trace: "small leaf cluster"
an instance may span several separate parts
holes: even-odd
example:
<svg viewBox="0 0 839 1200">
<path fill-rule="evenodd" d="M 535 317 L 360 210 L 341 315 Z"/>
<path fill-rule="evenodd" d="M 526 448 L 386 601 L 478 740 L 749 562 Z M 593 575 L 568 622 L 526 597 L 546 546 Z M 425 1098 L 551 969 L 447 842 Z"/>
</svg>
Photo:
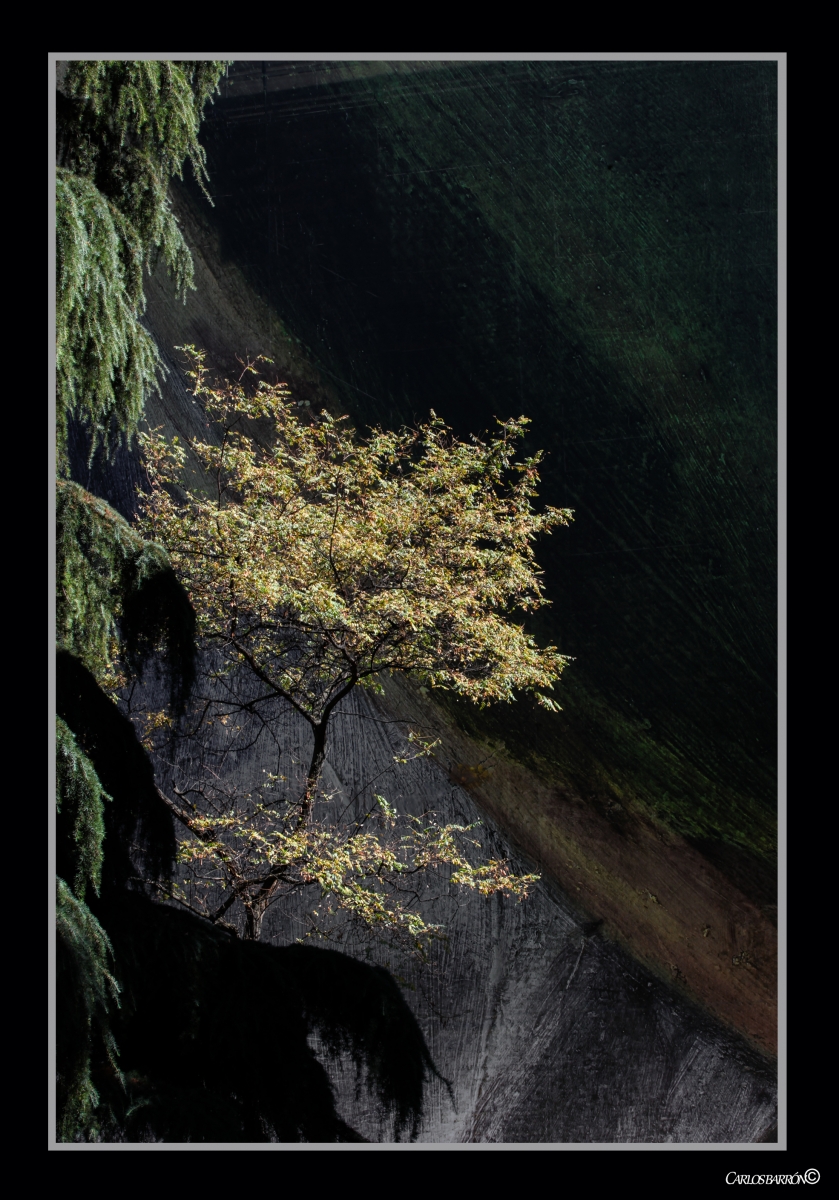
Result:
<svg viewBox="0 0 839 1200">
<path fill-rule="evenodd" d="M 470 836 L 477 825 L 439 824 L 434 813 L 404 817 L 381 795 L 376 794 L 370 811 L 360 820 L 345 825 L 318 818 L 301 826 L 294 804 L 271 805 L 261 802 L 219 814 L 206 804 L 188 818 L 191 835 L 178 842 L 178 863 L 186 870 L 180 880 L 170 880 L 163 891 L 186 907 L 209 917 L 218 903 L 217 884 L 247 907 L 268 878 L 279 881 L 274 902 L 305 889 L 313 889 L 308 934 L 331 940 L 344 937 L 348 924 L 424 960 L 432 941 L 445 937 L 443 926 L 429 922 L 422 912 L 431 890 L 437 891 L 447 883 L 475 891 L 484 897 L 499 894 L 525 899 L 539 875 L 515 875 L 506 861 L 495 859 L 476 865 L 472 860 L 481 844 Z M 436 873 L 442 874 L 436 889 L 432 889 Z"/>
</svg>

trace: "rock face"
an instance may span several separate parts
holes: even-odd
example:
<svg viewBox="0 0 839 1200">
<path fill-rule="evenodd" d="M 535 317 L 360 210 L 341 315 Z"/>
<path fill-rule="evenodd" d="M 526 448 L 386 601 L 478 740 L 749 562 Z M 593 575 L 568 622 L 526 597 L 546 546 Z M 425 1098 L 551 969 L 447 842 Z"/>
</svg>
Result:
<svg viewBox="0 0 839 1200">
<path fill-rule="evenodd" d="M 443 925 L 447 935 L 424 966 L 339 928 L 333 946 L 390 968 L 404 988 L 438 1068 L 452 1086 L 432 1081 L 420 1141 L 436 1143 L 480 1142 L 527 1143 L 737 1143 L 758 1141 L 777 1121 L 773 1063 L 644 967 L 610 937 L 609 926 L 585 910 L 572 883 L 565 892 L 545 877 L 526 901 L 480 897 L 433 878 L 425 885 L 421 908 L 426 921 Z M 411 754 L 403 733 L 409 723 L 395 721 L 400 699 L 391 681 L 379 706 L 363 693 L 349 698 L 333 726 L 323 784 L 331 799 L 315 813 L 322 820 L 340 812 L 348 824 L 376 806 L 372 792 L 382 793 L 401 815 L 434 812 L 441 823 L 484 824 L 474 831 L 484 858 L 509 854 L 510 845 L 483 809 L 456 780 L 464 775 L 463 765 L 446 761 L 445 753 L 396 766 L 393 759 Z M 293 785 L 295 765 L 306 761 L 309 731 L 293 714 L 285 712 L 259 737 L 244 723 L 238 740 L 222 739 L 225 787 L 249 792 L 267 771 L 286 774 Z M 372 1102 L 356 1095 L 355 1072 L 349 1063 L 331 1063 L 342 1118 L 372 1141 L 389 1140 Z M 288 899 L 268 911 L 262 937 L 281 945 L 306 933 L 305 904 Z M 198 779 L 196 760 L 188 753 L 163 775 L 181 787 Z M 513 851 L 516 872 L 532 871 L 533 861 Z M 432 732 L 422 712 L 413 706 L 413 727 Z M 491 765 L 484 786 L 491 793 Z"/>
<path fill-rule="evenodd" d="M 451 940 L 422 974 L 389 964 L 404 979 L 440 1071 L 452 1081 L 456 1111 L 442 1086 L 433 1087 L 423 1140 L 446 1142 L 746 1142 L 771 1139 L 775 1120 L 775 669 L 774 64 L 452 64 L 425 69 L 249 63 L 235 67 L 204 128 L 216 211 L 181 189 L 174 201 L 196 260 L 196 292 L 180 305 L 162 273 L 150 280 L 147 318 L 172 372 L 147 409 L 149 421 L 183 437 L 204 433 L 179 374 L 175 345 L 194 342 L 222 368 L 234 369 L 237 355 L 267 353 L 298 399 L 350 413 L 359 424 L 408 421 L 433 407 L 464 434 L 523 411 L 533 419 L 530 449 L 548 449 L 542 500 L 576 509 L 576 523 L 537 548 L 555 606 L 534 631 L 575 657 L 562 682 L 558 716 L 521 706 L 480 714 L 388 684 L 381 711 L 362 698 L 338 726 L 329 755 L 334 789 L 351 796 L 397 751 L 399 719 L 418 722 L 443 740 L 438 761 L 403 767 L 387 795 L 401 809 L 490 822 L 491 837 L 545 877 L 527 903 L 435 901 Z M 129 516 L 144 480 L 136 454 L 87 468 L 80 435 L 76 449 L 77 478 Z M 353 1080 L 335 1067 L 344 1119 L 375 1138 L 377 1115 L 355 1099 Z M 259 745 L 229 767 L 242 782 L 264 767 Z M 285 912 L 268 931 L 279 942 L 296 936 L 296 914 Z M 288 724 L 290 747 L 304 735 Z"/>
</svg>

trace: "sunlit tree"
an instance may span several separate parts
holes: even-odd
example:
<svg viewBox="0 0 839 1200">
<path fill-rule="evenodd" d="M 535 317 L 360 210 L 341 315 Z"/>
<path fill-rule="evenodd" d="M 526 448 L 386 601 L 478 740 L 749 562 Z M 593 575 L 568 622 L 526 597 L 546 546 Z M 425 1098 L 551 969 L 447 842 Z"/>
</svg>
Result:
<svg viewBox="0 0 839 1200">
<path fill-rule="evenodd" d="M 530 878 L 515 878 L 502 863 L 471 864 L 457 843 L 468 829 L 417 823 L 395 843 L 366 830 L 325 828 L 313 819 L 332 714 L 355 687 L 376 687 L 385 672 L 410 673 L 431 688 L 447 688 L 481 705 L 530 695 L 547 708 L 558 707 L 549 693 L 567 661 L 553 646 L 540 647 L 524 627 L 525 615 L 547 603 L 533 549 L 535 537 L 571 520 L 569 509 L 534 509 L 540 456 L 515 457 L 526 418 L 499 422 L 494 437 L 459 440 L 434 412 L 419 428 L 357 434 L 344 418 L 301 413 L 284 384 L 244 386 L 259 373 L 252 362 L 235 383 L 211 377 L 201 352 L 186 347 L 194 395 L 219 433 L 217 440 L 190 445 L 214 486 L 204 493 L 189 489 L 182 474 L 187 448 L 156 433 L 142 436 L 151 486 L 140 525 L 146 539 L 163 545 L 196 610 L 198 636 L 213 665 L 214 690 L 204 706 L 204 720 L 234 721 L 246 714 L 266 721 L 281 701 L 310 726 L 312 748 L 298 795 L 277 780 L 274 793 L 253 795 L 233 811 L 182 804 L 172 809 L 192 835 L 182 846 L 183 862 L 221 864 L 226 896 L 210 915 L 218 921 L 237 899 L 245 906 L 249 935 L 257 938 L 264 910 L 281 889 L 312 883 L 332 903 L 372 925 L 408 929 L 416 941 L 430 931 L 415 911 L 387 900 L 410 872 L 448 864 L 455 882 L 480 890 L 523 893 Z M 396 816 L 383 800 L 376 817 L 392 829 Z"/>
<path fill-rule="evenodd" d="M 137 870 L 156 876 L 172 869 L 175 852 L 172 817 L 156 785 L 150 757 L 112 698 L 115 677 L 135 682 L 152 657 L 169 677 L 170 715 L 178 713 L 191 687 L 194 615 L 161 547 L 148 543 L 103 500 L 64 478 L 57 481 L 56 658 L 56 1135 L 60 1141 L 147 1142 L 362 1141 L 339 1117 L 329 1077 L 309 1044 L 316 1030 L 326 1054 L 350 1054 L 392 1125 L 392 1137 L 418 1134 L 426 1083 L 437 1073 L 415 1019 L 390 975 L 340 953 L 308 946 L 256 947 L 143 894 Z M 190 158 L 200 183 L 206 176 L 197 132 L 204 103 L 213 93 L 225 65 L 217 62 L 89 61 L 69 63 L 58 95 L 57 250 L 57 447 L 60 473 L 68 475 L 67 433 L 70 417 L 86 427 L 92 447 L 114 448 L 114 434 L 132 435 L 161 365 L 153 342 L 142 323 L 144 274 L 161 254 L 182 290 L 191 286 L 191 258 L 169 205 L 168 184 Z M 254 1055 L 251 1024 L 241 1014 L 270 1006 L 276 1032 Z"/>
</svg>

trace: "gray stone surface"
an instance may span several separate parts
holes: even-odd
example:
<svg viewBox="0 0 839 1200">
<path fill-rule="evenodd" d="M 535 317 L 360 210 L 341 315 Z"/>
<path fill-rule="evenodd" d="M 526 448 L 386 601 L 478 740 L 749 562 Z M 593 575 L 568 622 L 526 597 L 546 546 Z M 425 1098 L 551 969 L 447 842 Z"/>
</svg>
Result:
<svg viewBox="0 0 839 1200">
<path fill-rule="evenodd" d="M 774 1066 L 631 960 L 623 950 L 591 929 L 570 898 L 543 880 L 525 902 L 480 896 L 430 881 L 423 906 L 426 918 L 444 925 L 449 936 L 423 968 L 391 950 L 349 935 L 331 944 L 388 966 L 402 983 L 440 1072 L 451 1082 L 454 1103 L 440 1081 L 431 1083 L 421 1141 L 437 1143 L 749 1143 L 763 1138 L 777 1121 Z M 372 792 L 380 792 L 402 813 L 436 812 L 441 822 L 471 823 L 482 818 L 470 794 L 452 782 L 445 764 L 426 758 L 396 766 L 394 756 L 405 756 L 404 726 L 394 724 L 367 694 L 357 693 L 335 719 L 323 783 L 332 800 L 321 811 L 352 818 L 370 809 Z M 246 728 L 215 764 L 226 787 L 249 791 L 267 770 L 293 776 L 306 757 L 308 730 L 293 714 L 279 712 L 272 724 L 247 750 L 253 731 Z M 331 1063 L 342 1116 L 372 1140 L 388 1140 L 390 1135 L 348 1063 Z M 282 945 L 305 933 L 304 911 L 317 903 L 311 894 L 304 903 L 280 902 L 266 915 L 263 938 Z M 160 770 L 162 786 L 197 778 L 196 761 L 187 754 Z M 498 832 L 486 824 L 477 832 L 486 856 L 510 852 Z M 517 871 L 534 869 L 511 854 Z"/>
</svg>

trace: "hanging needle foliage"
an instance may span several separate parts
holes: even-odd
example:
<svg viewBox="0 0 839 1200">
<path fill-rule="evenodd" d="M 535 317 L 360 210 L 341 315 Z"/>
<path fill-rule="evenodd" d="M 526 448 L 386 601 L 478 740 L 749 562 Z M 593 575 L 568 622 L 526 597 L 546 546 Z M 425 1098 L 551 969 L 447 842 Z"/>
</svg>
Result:
<svg viewBox="0 0 839 1200">
<path fill-rule="evenodd" d="M 56 322 L 57 434 L 60 465 L 65 472 L 68 420 L 74 416 L 89 425 L 92 455 L 100 445 L 109 448 L 114 430 L 126 437 L 135 432 L 147 393 L 158 386 L 163 365 L 152 337 L 140 322 L 144 309 L 143 276 L 162 255 L 181 295 L 194 286 L 192 259 L 170 206 L 168 191 L 172 176 L 182 177 L 187 159 L 208 199 L 205 154 L 197 139 L 203 107 L 215 92 L 226 64 L 219 62 L 191 63 L 86 61 L 69 64 L 59 105 L 58 136 L 61 158 L 56 181 L 56 217 L 57 289 Z"/>
</svg>

